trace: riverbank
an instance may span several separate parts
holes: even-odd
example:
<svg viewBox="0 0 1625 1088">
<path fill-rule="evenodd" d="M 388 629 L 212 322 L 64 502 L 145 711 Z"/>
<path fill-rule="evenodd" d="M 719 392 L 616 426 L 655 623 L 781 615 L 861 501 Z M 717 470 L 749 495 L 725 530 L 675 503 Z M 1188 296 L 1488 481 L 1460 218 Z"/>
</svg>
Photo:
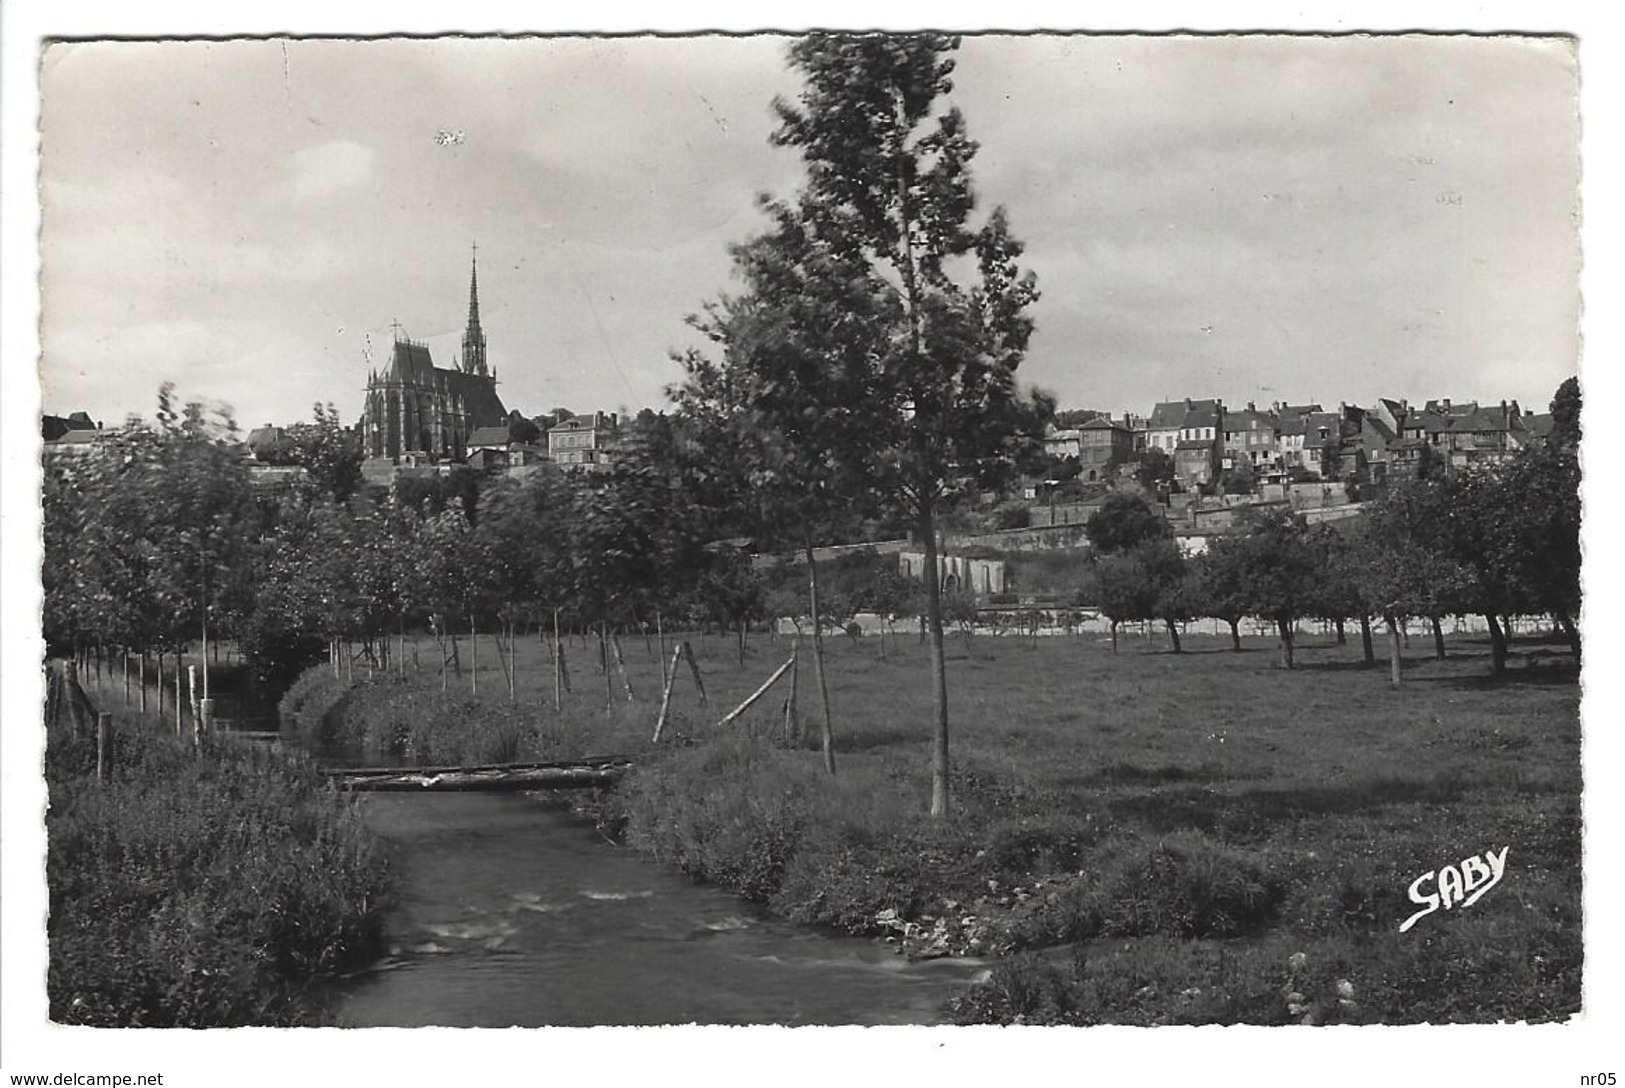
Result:
<svg viewBox="0 0 1625 1088">
<path fill-rule="evenodd" d="M 710 706 L 682 676 L 666 741 L 650 743 L 661 674 L 654 653 L 626 653 L 628 683 L 642 698 L 627 702 L 617 674 L 581 667 L 554 711 L 551 664 L 535 645 L 518 649 L 514 699 L 494 664 L 476 680 L 483 695 L 457 694 L 430 670 L 354 685 L 333 704 L 347 727 L 434 718 L 439 752 L 489 742 L 491 721 L 511 721 L 522 735 L 518 756 L 629 754 L 639 765 L 617 790 L 591 799 L 593 814 L 630 846 L 796 921 L 885 938 L 913 957 L 971 952 L 1002 957 L 989 980 L 951 1003 L 957 1021 L 1003 1023 L 1374 1023 L 1564 1019 L 1580 1008 L 1581 958 L 1578 688 L 1565 656 L 1522 644 L 1506 682 L 1484 679 L 1486 646 L 1460 639 L 1444 662 L 1417 654 L 1399 691 L 1359 664 L 1360 648 L 1306 639 L 1299 670 L 1278 670 L 1264 642 L 1232 654 L 1227 640 L 1192 638 L 1184 655 L 1131 643 L 1118 655 L 1095 639 L 954 639 L 948 648 L 955 763 L 952 817 L 927 818 L 929 676 L 914 640 L 836 639 L 829 644 L 838 776 L 826 777 L 816 751 L 785 739 L 781 689 L 726 727 L 714 723 L 774 669 L 790 647 L 759 638 L 741 666 L 731 643 L 695 640 Z M 1417 878 L 1506 847 L 1503 875 L 1472 905 L 1437 911 L 1401 934 Z M 809 670 L 801 673 L 802 722 L 817 721 Z"/>
<path fill-rule="evenodd" d="M 220 737 L 196 753 L 176 738 L 172 722 L 122 709 L 122 679 L 117 690 L 86 683 L 91 700 L 113 714 L 110 779 L 97 781 L 95 729 L 75 731 L 66 721 L 48 731 L 45 769 L 49 793 L 47 878 L 50 898 L 48 998 L 53 1022 L 105 1027 L 309 1026 L 329 1018 L 321 996 L 324 981 L 377 955 L 388 879 L 386 859 L 349 800 L 329 789 L 306 760 Z"/>
</svg>

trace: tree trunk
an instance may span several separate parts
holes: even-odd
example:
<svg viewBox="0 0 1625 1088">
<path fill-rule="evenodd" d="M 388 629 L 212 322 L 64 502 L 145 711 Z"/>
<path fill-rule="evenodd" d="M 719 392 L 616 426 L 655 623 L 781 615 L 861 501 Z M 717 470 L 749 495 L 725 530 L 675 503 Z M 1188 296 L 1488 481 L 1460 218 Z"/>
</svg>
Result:
<svg viewBox="0 0 1625 1088">
<path fill-rule="evenodd" d="M 821 741 L 824 766 L 827 773 L 833 775 L 835 771 L 832 732 L 832 720 L 823 653 L 823 648 L 818 601 L 818 586 L 816 562 L 810 535 L 805 539 L 805 548 L 809 569 L 809 591 L 815 672 L 819 686 L 822 716 L 821 729 Z"/>
<path fill-rule="evenodd" d="M 1363 667 L 1372 667 L 1375 661 L 1371 625 L 1371 619 L 1369 615 L 1362 614 L 1360 618 L 1363 661 Z"/>
<path fill-rule="evenodd" d="M 743 668 L 745 664 L 745 653 L 746 645 L 744 620 L 741 618 L 736 622 L 737 632 L 737 654 L 740 667 Z"/>
<path fill-rule="evenodd" d="M 1492 665 L 1492 675 L 1497 676 L 1503 675 L 1506 667 L 1507 647 L 1507 640 L 1496 616 L 1491 613 L 1486 613 L 1485 617 L 1489 631 L 1491 643 Z"/>
<path fill-rule="evenodd" d="M 1391 685 L 1397 689 L 1401 684 L 1401 640 L 1400 629 L 1396 616 L 1387 613 L 1384 618 L 1389 635 Z"/>
<path fill-rule="evenodd" d="M 148 697 L 145 683 L 146 667 L 146 652 L 144 648 L 138 653 L 138 686 L 140 694 L 139 705 L 141 713 L 145 714 L 148 709 Z"/>
<path fill-rule="evenodd" d="M 1346 644 L 1345 620 L 1341 617 L 1334 618 L 1335 640 L 1336 644 L 1341 646 Z"/>
<path fill-rule="evenodd" d="M 1293 622 L 1278 618 L 1278 625 L 1282 665 L 1289 670 L 1295 668 L 1294 655 L 1294 645 Z"/>
<path fill-rule="evenodd" d="M 792 644 L 791 661 L 790 685 L 784 704 L 784 738 L 789 743 L 800 743 L 801 731 L 797 706 L 800 638 L 798 633 Z"/>
<path fill-rule="evenodd" d="M 1232 638 L 1232 648 L 1234 652 L 1239 652 L 1243 649 L 1239 632 L 1239 619 L 1229 619 L 1228 621 Z"/>
<path fill-rule="evenodd" d="M 941 589 L 938 579 L 938 560 L 934 513 L 930 497 L 921 495 L 918 522 L 924 548 L 924 568 L 926 587 L 926 618 L 929 634 L 929 651 L 935 708 L 931 765 L 932 771 L 932 787 L 930 815 L 936 818 L 946 818 L 949 811 L 949 728 L 941 603 Z"/>
<path fill-rule="evenodd" d="M 1113 654 L 1118 654 L 1118 631 L 1119 621 L 1113 618 L 1110 622 L 1110 631 Z"/>
<path fill-rule="evenodd" d="M 1582 645 L 1580 631 L 1565 607 L 1560 606 L 1553 609 L 1553 617 L 1555 622 L 1567 641 L 1572 654 L 1577 664 L 1581 661 Z"/>
<path fill-rule="evenodd" d="M 1165 624 L 1171 639 L 1173 652 L 1177 654 L 1182 652 L 1182 647 L 1179 633 L 1177 625 L 1172 619 L 1165 619 Z"/>
<path fill-rule="evenodd" d="M 599 633 L 599 647 L 605 682 L 606 700 L 605 712 L 610 715 L 613 710 L 613 682 L 608 663 L 609 657 L 607 625 L 601 621 Z"/>
<path fill-rule="evenodd" d="M 1445 660 L 1447 656 L 1445 643 L 1439 616 L 1429 617 L 1434 642 L 1435 656 L 1436 660 Z"/>
</svg>

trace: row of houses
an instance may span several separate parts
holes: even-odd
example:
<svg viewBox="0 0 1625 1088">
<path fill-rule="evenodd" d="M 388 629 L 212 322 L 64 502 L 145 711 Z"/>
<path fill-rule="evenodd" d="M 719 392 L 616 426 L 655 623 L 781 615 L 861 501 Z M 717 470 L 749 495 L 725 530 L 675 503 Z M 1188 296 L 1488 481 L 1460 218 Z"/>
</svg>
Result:
<svg viewBox="0 0 1625 1088">
<path fill-rule="evenodd" d="M 1188 399 L 1157 403 L 1148 417 L 1126 412 L 1116 419 L 1102 412 L 1075 426 L 1050 429 L 1044 444 L 1052 456 L 1077 458 L 1084 482 L 1104 481 L 1158 450 L 1172 461 L 1175 478 L 1188 489 L 1211 485 L 1230 473 L 1242 473 L 1263 484 L 1310 478 L 1364 482 L 1415 475 L 1431 461 L 1447 472 L 1476 462 L 1504 457 L 1543 437 L 1551 428 L 1550 413 L 1525 413 L 1514 400 L 1493 405 L 1441 399 L 1413 407 L 1408 401 L 1379 398 L 1370 408 L 1343 402 L 1332 412 L 1317 404 L 1275 403 L 1262 410 L 1254 402 L 1233 410 L 1218 399 Z"/>
<path fill-rule="evenodd" d="M 623 439 L 621 421 L 615 413 L 595 412 L 554 421 L 535 442 L 515 439 L 513 428 L 507 424 L 479 427 L 460 440 L 463 456 L 453 460 L 409 450 L 393 456 L 367 456 L 361 466 L 367 479 L 385 483 L 396 474 L 437 473 L 458 464 L 484 471 L 522 475 L 548 463 L 570 471 L 602 471 L 612 464 Z M 48 457 L 75 456 L 91 453 L 120 432 L 115 428 L 106 430 L 79 411 L 68 417 L 45 416 L 42 423 L 43 454 Z M 258 478 L 272 482 L 301 472 L 291 461 L 292 442 L 287 429 L 267 423 L 248 432 L 242 448 Z"/>
</svg>

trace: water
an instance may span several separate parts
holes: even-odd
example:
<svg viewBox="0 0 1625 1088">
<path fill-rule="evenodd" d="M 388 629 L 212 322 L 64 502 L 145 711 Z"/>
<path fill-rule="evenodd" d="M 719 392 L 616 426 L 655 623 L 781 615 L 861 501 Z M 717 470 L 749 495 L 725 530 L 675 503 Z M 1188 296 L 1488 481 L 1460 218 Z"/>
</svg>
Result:
<svg viewBox="0 0 1625 1088">
<path fill-rule="evenodd" d="M 337 1016 L 344 1026 L 571 1026 L 681 1024 L 924 1024 L 938 1022 L 941 1002 L 984 966 L 965 959 L 909 963 L 882 942 L 835 936 L 772 920 L 723 891 L 693 884 L 679 874 L 605 841 L 590 827 L 523 795 L 495 793 L 375 794 L 363 797 L 368 822 L 395 847 L 397 903 L 385 923 L 390 950 L 387 958 L 345 984 Z"/>
</svg>

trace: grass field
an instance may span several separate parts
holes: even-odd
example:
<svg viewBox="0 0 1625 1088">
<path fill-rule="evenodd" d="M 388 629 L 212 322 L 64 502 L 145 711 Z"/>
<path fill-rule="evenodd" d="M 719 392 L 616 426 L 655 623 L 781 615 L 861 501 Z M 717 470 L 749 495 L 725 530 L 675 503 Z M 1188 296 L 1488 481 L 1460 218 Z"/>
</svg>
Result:
<svg viewBox="0 0 1625 1088">
<path fill-rule="evenodd" d="M 838 776 L 828 779 L 811 744 L 783 740 L 783 682 L 733 725 L 715 724 L 789 655 L 790 641 L 754 634 L 741 666 L 734 641 L 691 636 L 711 703 L 702 709 L 686 668 L 676 684 L 667 740 L 656 753 L 648 744 L 659 702 L 660 666 L 638 637 L 621 643 L 636 702 L 628 702 L 612 664 L 608 699 L 594 644 L 565 640 L 573 690 L 554 712 L 551 662 L 534 637 L 517 646 L 515 702 L 484 638 L 477 700 L 455 675 L 442 695 L 433 644 L 424 639 L 405 678 L 307 681 L 301 699 L 342 730 L 407 749 L 426 762 L 617 753 L 637 756 L 640 768 L 599 810 L 633 846 L 806 922 L 889 936 L 914 955 L 967 951 L 1000 956 L 991 979 L 956 1002 L 960 1021 L 1091 1023 L 1466 1021 L 1562 1018 L 1579 1009 L 1582 954 L 1579 689 L 1569 657 L 1544 644 L 1518 643 L 1507 678 L 1490 680 L 1487 643 L 1463 638 L 1438 662 L 1427 638 L 1407 650 L 1404 687 L 1390 688 L 1385 667 L 1361 668 L 1359 643 L 1305 635 L 1295 671 L 1278 669 L 1273 644 L 1252 639 L 1236 654 L 1226 638 L 1191 637 L 1177 656 L 1162 642 L 1127 637 L 1117 655 L 1098 637 L 948 638 L 955 810 L 948 821 L 927 820 L 931 702 L 925 649 L 913 637 L 826 640 Z M 1437 911 L 1401 934 L 1398 925 L 1419 908 L 1406 891 L 1423 874 L 1507 847 L 1505 877 L 1472 906 Z M 797 699 L 805 731 L 816 736 L 817 688 L 804 643 Z"/>
</svg>

